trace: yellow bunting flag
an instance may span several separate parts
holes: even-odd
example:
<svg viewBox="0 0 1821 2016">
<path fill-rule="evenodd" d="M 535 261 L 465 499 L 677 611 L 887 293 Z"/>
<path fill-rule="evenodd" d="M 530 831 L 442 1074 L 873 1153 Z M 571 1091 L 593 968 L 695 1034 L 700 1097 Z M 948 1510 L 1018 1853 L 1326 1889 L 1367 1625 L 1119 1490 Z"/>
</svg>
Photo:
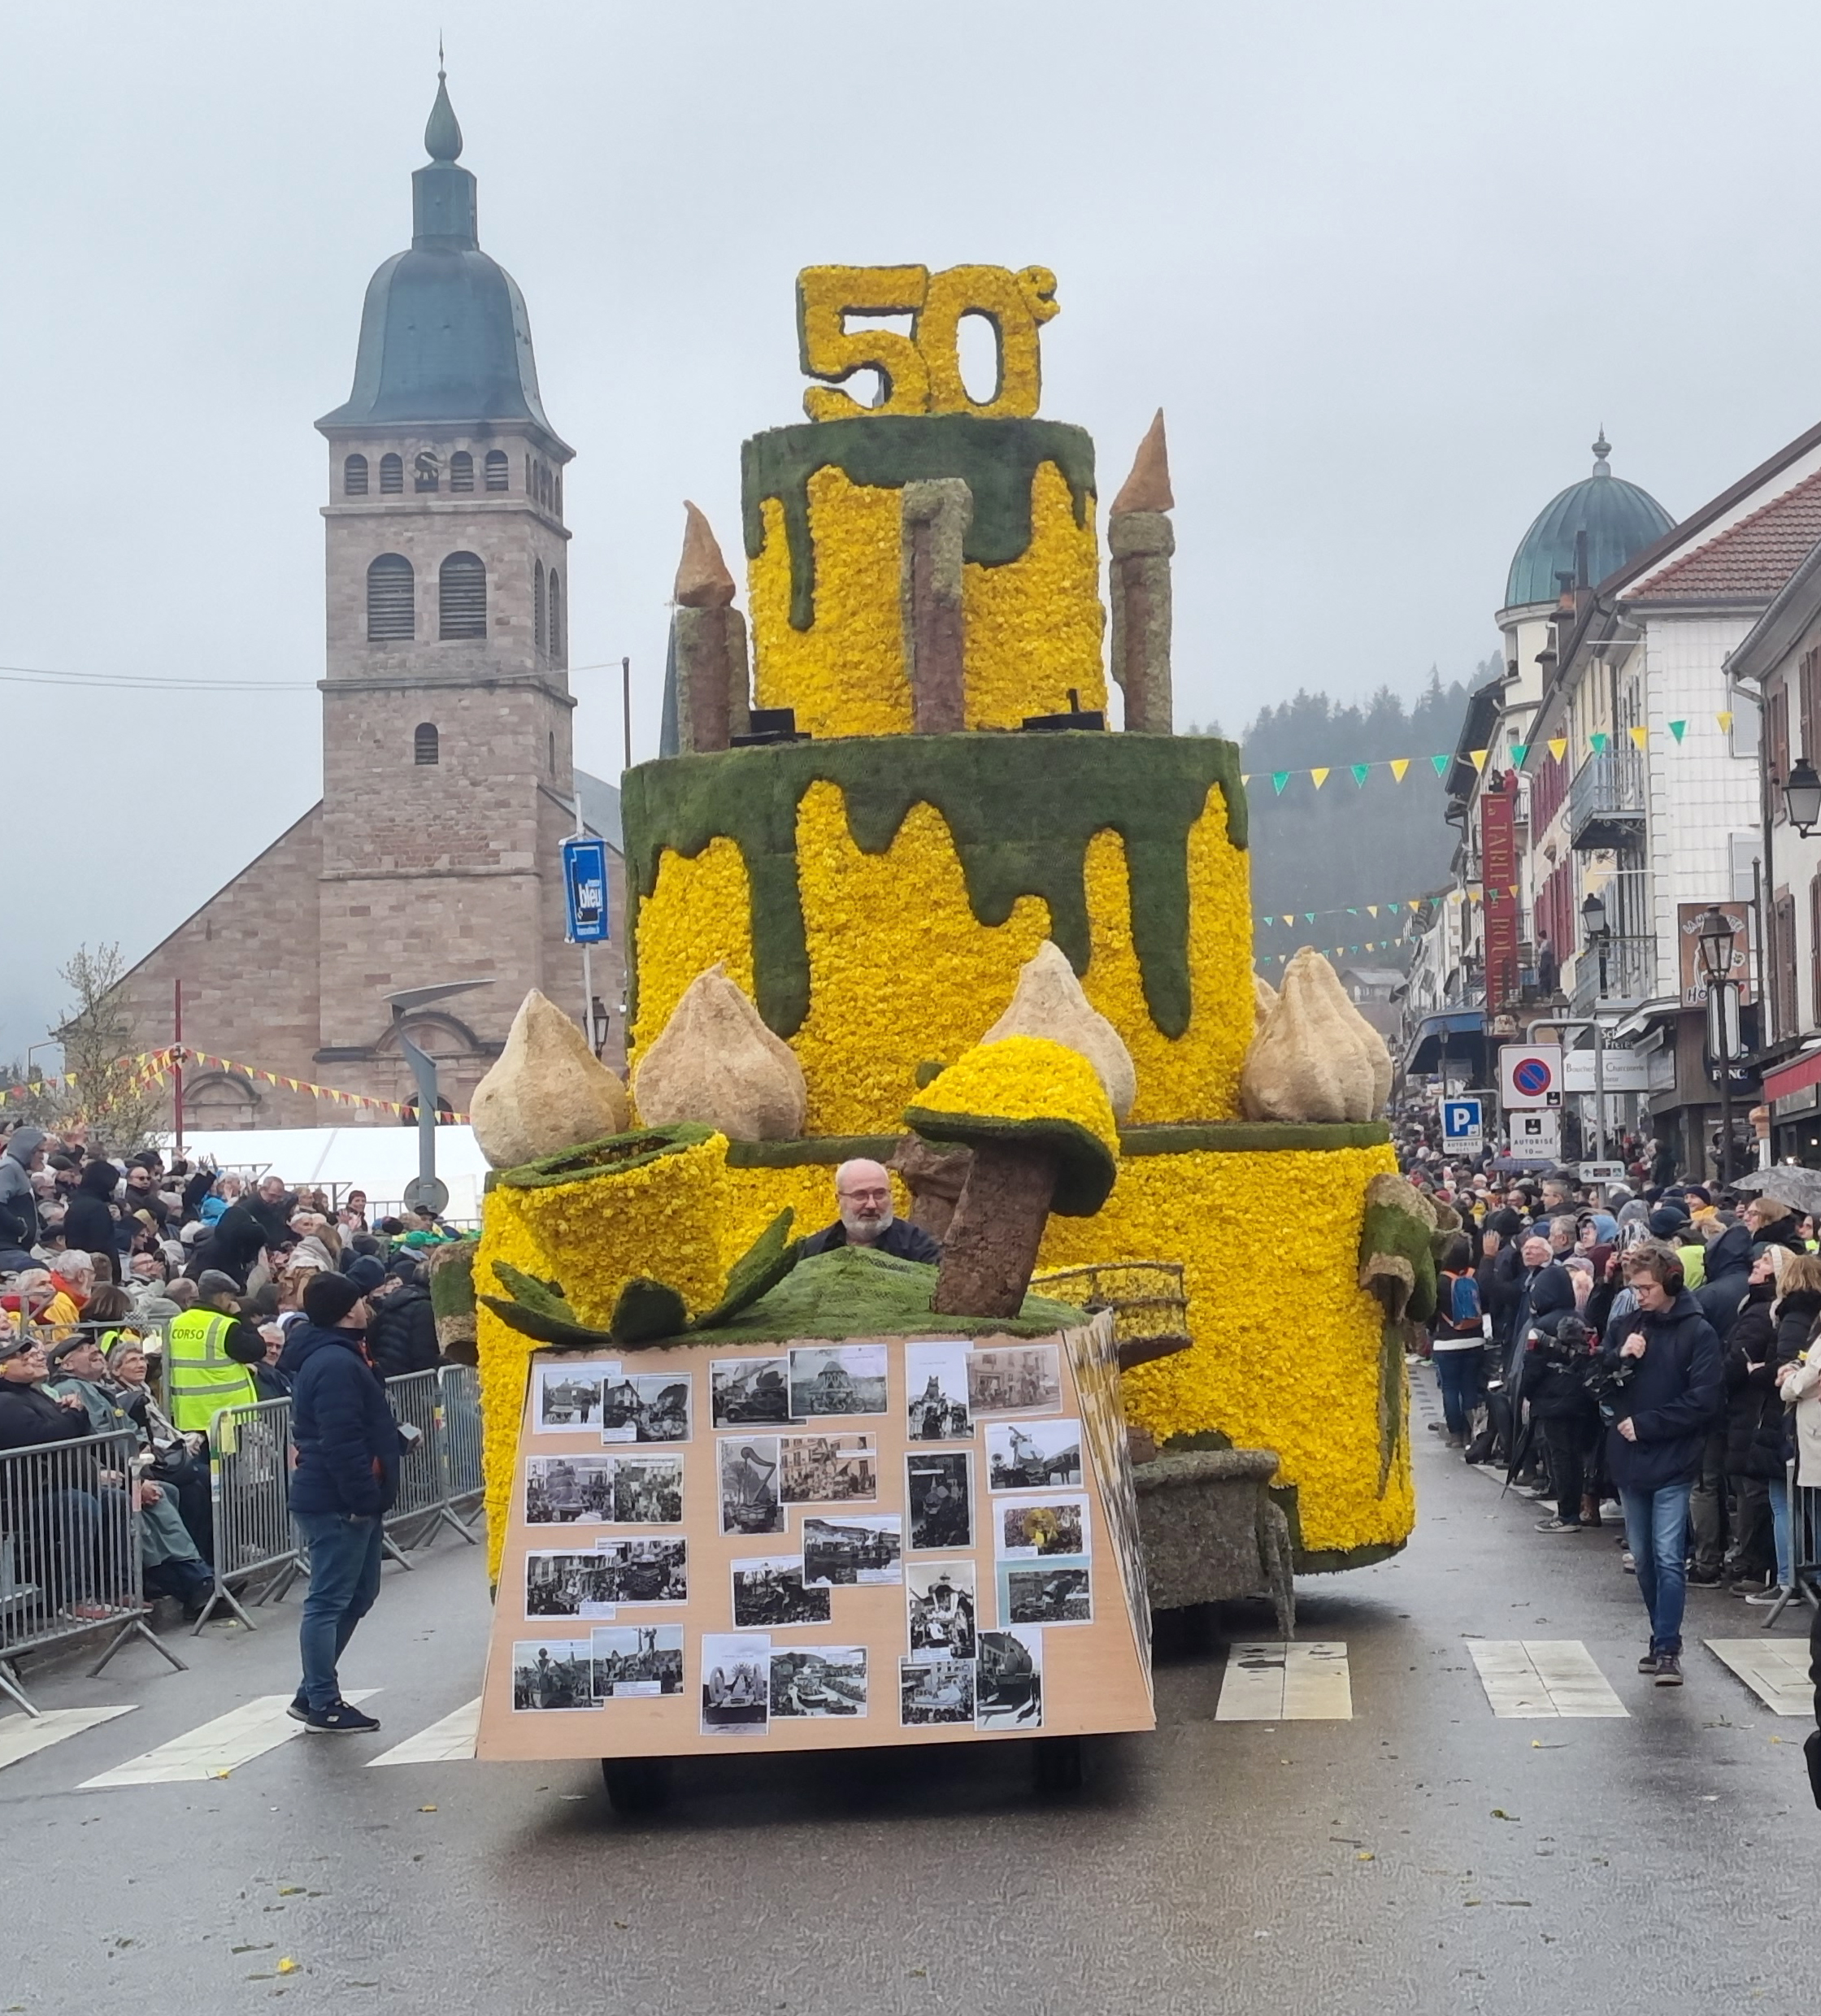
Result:
<svg viewBox="0 0 1821 2016">
<path fill-rule="evenodd" d="M 1392 770 L 1395 781 L 1402 784 L 1413 759 L 1406 758 L 1389 759 L 1389 766 Z"/>
<path fill-rule="evenodd" d="M 1715 718 L 1722 731 L 1730 733 L 1734 719 L 1733 712 L 1729 710 L 1718 712 Z"/>
<path fill-rule="evenodd" d="M 1646 747 L 1649 732 L 1648 728 L 1642 725 L 1633 725 L 1629 729 L 1629 734 L 1636 747 L 1641 750 Z"/>
<path fill-rule="evenodd" d="M 1315 789 L 1318 790 L 1322 787 L 1330 772 L 1330 767 L 1322 767 L 1312 769 L 1310 772 Z"/>
<path fill-rule="evenodd" d="M 1471 759 L 1476 771 L 1483 771 L 1489 752 L 1486 748 L 1469 751 Z"/>
<path fill-rule="evenodd" d="M 1553 758 L 1558 763 L 1563 759 L 1568 746 L 1567 738 L 1563 737 L 1549 738 L 1547 746 Z"/>
</svg>

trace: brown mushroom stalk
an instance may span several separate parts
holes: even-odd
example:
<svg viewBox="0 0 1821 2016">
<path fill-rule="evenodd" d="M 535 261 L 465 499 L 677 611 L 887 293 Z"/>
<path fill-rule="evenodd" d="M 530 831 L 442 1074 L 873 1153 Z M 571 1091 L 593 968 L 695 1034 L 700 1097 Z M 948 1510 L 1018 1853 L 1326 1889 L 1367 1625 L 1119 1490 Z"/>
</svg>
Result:
<svg viewBox="0 0 1821 2016">
<path fill-rule="evenodd" d="M 1015 1317 L 1022 1306 L 1036 1263 L 1060 1171 L 1058 1154 L 1041 1142 L 1016 1136 L 1001 1141 L 976 1141 L 972 1151 L 972 1165 L 945 1235 L 932 1309 L 937 1314 Z"/>
</svg>

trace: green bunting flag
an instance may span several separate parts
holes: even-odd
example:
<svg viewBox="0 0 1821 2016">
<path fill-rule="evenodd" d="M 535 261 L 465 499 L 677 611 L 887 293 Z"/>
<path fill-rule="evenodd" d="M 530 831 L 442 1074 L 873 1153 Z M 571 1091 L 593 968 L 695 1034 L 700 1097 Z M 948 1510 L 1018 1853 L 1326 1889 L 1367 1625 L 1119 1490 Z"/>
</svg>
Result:
<svg viewBox="0 0 1821 2016">
<path fill-rule="evenodd" d="M 1515 742 L 1510 745 L 1510 753 L 1515 767 L 1521 769 L 1528 755 L 1528 744 L 1522 742 Z"/>
<path fill-rule="evenodd" d="M 1590 745 L 1596 754 L 1602 754 L 1606 752 L 1610 738 L 1605 732 L 1591 733 L 1588 739 Z"/>
<path fill-rule="evenodd" d="M 1292 773 L 1287 771 L 1272 772 L 1272 780 L 1275 793 L 1280 796 L 1287 786 Z"/>
<path fill-rule="evenodd" d="M 1667 723 L 1668 728 L 1675 741 L 1679 744 L 1682 741 L 1688 723 L 1685 719 L 1671 720 Z"/>
<path fill-rule="evenodd" d="M 1354 763 L 1349 767 L 1357 785 L 1362 788 L 1367 782 L 1371 766 L 1368 763 Z"/>
<path fill-rule="evenodd" d="M 1430 761 L 1437 777 L 1444 776 L 1451 760 L 1449 755 L 1443 754 L 1431 756 Z"/>
</svg>

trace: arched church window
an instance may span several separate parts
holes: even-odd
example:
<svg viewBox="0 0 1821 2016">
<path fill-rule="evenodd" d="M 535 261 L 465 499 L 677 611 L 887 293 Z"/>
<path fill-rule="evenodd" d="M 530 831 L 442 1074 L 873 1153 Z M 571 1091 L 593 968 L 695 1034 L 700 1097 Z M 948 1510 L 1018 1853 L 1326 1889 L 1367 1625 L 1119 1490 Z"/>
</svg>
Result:
<svg viewBox="0 0 1821 2016">
<path fill-rule="evenodd" d="M 534 561 L 533 587 L 534 590 L 534 644 L 537 653 L 541 656 L 545 654 L 547 645 L 545 587 L 545 571 L 541 561 Z"/>
<path fill-rule="evenodd" d="M 395 453 L 389 453 L 380 459 L 380 491 L 382 494 L 402 494 L 403 490 L 403 464 L 401 456 Z"/>
<path fill-rule="evenodd" d="M 349 496 L 364 496 L 368 493 L 369 469 L 367 458 L 362 454 L 350 454 L 346 459 L 344 467 L 344 493 Z"/>
<path fill-rule="evenodd" d="M 474 490 L 474 465 L 472 454 L 467 451 L 456 451 L 450 459 L 450 486 L 452 493 L 468 493 Z"/>
<path fill-rule="evenodd" d="M 558 571 L 553 567 L 550 571 L 548 588 L 548 619 L 549 656 L 553 663 L 562 663 L 563 644 L 563 625 L 560 585 Z"/>
<path fill-rule="evenodd" d="M 367 637 L 370 641 L 410 641 L 415 638 L 415 574 L 411 561 L 399 554 L 379 555 L 368 567 L 367 580 Z"/>
<path fill-rule="evenodd" d="M 509 474 L 508 457 L 503 450 L 488 451 L 485 463 L 485 487 L 488 492 L 506 492 L 509 487 Z"/>
<path fill-rule="evenodd" d="M 414 763 L 419 766 L 435 766 L 440 763 L 440 738 L 438 728 L 432 723 L 419 723 L 414 732 L 413 746 Z"/>
<path fill-rule="evenodd" d="M 450 554 L 441 564 L 439 579 L 440 637 L 444 641 L 481 638 L 487 635 L 487 584 L 484 563 L 477 555 L 465 552 Z"/>
<path fill-rule="evenodd" d="M 548 732 L 548 764 L 549 774 L 554 778 L 556 774 L 556 749 L 554 730 Z"/>
</svg>

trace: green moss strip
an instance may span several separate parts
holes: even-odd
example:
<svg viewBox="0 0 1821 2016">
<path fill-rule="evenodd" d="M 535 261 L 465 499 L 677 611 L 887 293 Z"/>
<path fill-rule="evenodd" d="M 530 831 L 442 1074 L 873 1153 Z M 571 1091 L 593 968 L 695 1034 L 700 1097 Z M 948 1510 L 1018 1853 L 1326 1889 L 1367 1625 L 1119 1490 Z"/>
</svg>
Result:
<svg viewBox="0 0 1821 2016">
<path fill-rule="evenodd" d="M 1041 464 L 1053 462 L 1068 483 L 1076 525 L 1085 525 L 1095 481 L 1093 438 L 1080 426 L 1032 419 L 997 419 L 959 415 L 861 417 L 772 429 L 748 440 L 742 446 L 742 519 L 745 552 L 756 558 L 764 541 L 763 502 L 774 497 L 782 504 L 791 570 L 791 623 L 798 632 L 810 629 L 814 619 L 815 563 L 809 521 L 808 484 L 818 469 L 836 466 L 853 483 L 868 489 L 902 489 L 906 483 L 958 477 L 967 482 L 974 506 L 962 548 L 964 561 L 988 567 L 1011 563 L 1028 550 L 1032 535 L 1032 484 Z"/>
<path fill-rule="evenodd" d="M 1215 738 L 1071 732 L 1037 736 L 990 733 L 855 738 L 689 755 L 647 763 L 625 774 L 623 802 L 636 976 L 639 902 L 652 893 L 663 851 L 694 858 L 718 836 L 737 845 L 750 880 L 757 1007 L 768 1027 L 786 1039 L 799 1030 L 809 1011 L 809 964 L 796 853 L 797 807 L 812 783 L 826 780 L 844 791 L 850 831 L 863 852 L 884 854 L 915 804 L 932 805 L 954 836 L 974 917 L 986 927 L 1005 923 L 1021 896 L 1038 896 L 1050 910 L 1050 935 L 1083 975 L 1091 952 L 1085 886 L 1085 852 L 1095 833 L 1109 829 L 1122 835 L 1129 867 L 1134 942 L 1150 1015 L 1165 1036 L 1180 1037 L 1189 1024 L 1188 836 L 1215 784 L 1223 790 L 1230 842 L 1246 845 L 1246 808 L 1235 745 Z"/>
<path fill-rule="evenodd" d="M 1223 1122 L 1144 1126 L 1121 1130 L 1121 1155 L 1129 1157 L 1199 1153 L 1245 1154 L 1298 1151 L 1324 1151 L 1382 1145 L 1390 1141 L 1389 1126 L 1382 1121 L 1358 1123 L 1287 1123 Z"/>
<path fill-rule="evenodd" d="M 501 1187 L 520 1189 L 557 1186 L 589 1180 L 619 1176 L 710 1140 L 715 1130 L 702 1124 L 684 1123 L 665 1127 L 641 1129 L 606 1138 L 509 1170 L 494 1172 L 494 1179 Z"/>
<path fill-rule="evenodd" d="M 730 1142 L 727 1160 L 730 1167 L 783 1168 L 810 1166 L 837 1167 L 845 1161 L 863 1158 L 888 1162 L 907 1136 L 833 1136 L 794 1141 L 756 1142 Z"/>
</svg>

